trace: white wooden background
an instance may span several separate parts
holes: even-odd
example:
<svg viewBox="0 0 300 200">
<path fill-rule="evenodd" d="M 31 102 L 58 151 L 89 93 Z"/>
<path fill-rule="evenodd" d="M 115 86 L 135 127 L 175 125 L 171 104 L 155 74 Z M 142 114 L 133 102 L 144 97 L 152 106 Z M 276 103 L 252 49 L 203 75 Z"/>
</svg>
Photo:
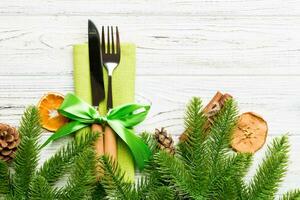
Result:
<svg viewBox="0 0 300 200">
<path fill-rule="evenodd" d="M 217 90 L 230 93 L 238 100 L 241 111 L 254 111 L 263 115 L 269 124 L 268 142 L 273 138 L 284 133 L 289 133 L 291 146 L 289 170 L 281 189 L 280 193 L 292 188 L 300 187 L 300 46 L 300 1 L 294 0 L 166 0 L 104 0 L 100 1 L 70 0 L 11 0 L 0 2 L 0 121 L 16 125 L 27 104 L 36 104 L 40 96 L 49 90 L 65 93 L 73 90 L 72 69 L 72 44 L 87 42 L 87 20 L 91 19 L 98 25 L 119 25 L 122 40 L 137 43 L 137 74 L 136 101 L 152 103 L 152 109 L 147 121 L 137 129 L 153 131 L 155 127 L 167 127 L 172 134 L 179 135 L 182 131 L 182 118 L 185 104 L 193 96 L 200 96 L 206 104 Z M 42 155 L 42 161 L 51 155 L 67 138 L 58 143 L 50 145 Z M 261 161 L 264 149 L 256 153 L 255 166 Z M 46 133 L 43 140 L 50 135 Z"/>
</svg>

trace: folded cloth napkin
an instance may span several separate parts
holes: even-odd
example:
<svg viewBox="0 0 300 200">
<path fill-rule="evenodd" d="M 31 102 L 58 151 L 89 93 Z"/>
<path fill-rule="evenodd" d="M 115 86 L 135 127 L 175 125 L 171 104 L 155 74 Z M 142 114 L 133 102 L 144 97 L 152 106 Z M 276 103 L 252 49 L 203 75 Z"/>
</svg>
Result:
<svg viewBox="0 0 300 200">
<path fill-rule="evenodd" d="M 134 103 L 135 79 L 135 62 L 136 48 L 134 44 L 125 43 L 121 45 L 121 58 L 120 63 L 114 71 L 112 80 L 113 92 L 113 102 L 114 106 L 118 106 L 127 103 Z M 73 47 L 74 80 L 75 90 L 75 94 L 87 102 L 91 104 L 92 100 L 90 77 L 89 65 L 89 61 L 88 44 L 78 44 Z M 125 176 L 128 181 L 134 181 L 134 162 L 130 151 L 126 145 L 122 140 L 118 139 L 118 162 L 120 166 L 121 170 L 125 171 Z M 99 104 L 99 111 L 103 116 L 106 112 L 106 99 Z M 104 75 L 104 81 L 105 85 L 106 97 L 107 99 L 107 87 L 108 83 L 107 76 L 107 71 L 103 69 Z M 79 135 L 85 131 L 80 131 L 76 134 Z"/>
</svg>

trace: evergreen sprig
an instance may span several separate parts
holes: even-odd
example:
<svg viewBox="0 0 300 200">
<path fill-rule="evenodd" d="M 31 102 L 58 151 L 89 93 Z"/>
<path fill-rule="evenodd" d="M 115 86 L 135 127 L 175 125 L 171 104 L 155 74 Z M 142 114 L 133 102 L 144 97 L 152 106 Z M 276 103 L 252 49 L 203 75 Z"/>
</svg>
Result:
<svg viewBox="0 0 300 200">
<path fill-rule="evenodd" d="M 288 140 L 287 136 L 282 136 L 284 137 L 274 139 L 272 145 L 268 147 L 265 158 L 262 163 L 259 167 L 254 177 L 249 186 L 249 193 L 248 200 L 265 199 L 273 199 L 278 189 L 279 185 L 282 181 L 284 176 L 287 169 L 288 157 L 287 153 L 289 148 Z"/>
<path fill-rule="evenodd" d="M 101 159 L 101 163 L 103 168 L 104 174 L 102 182 L 105 189 L 108 195 L 108 198 L 115 199 L 113 198 L 120 199 L 129 200 L 130 198 L 135 199 L 136 199 L 135 193 L 132 192 L 132 187 L 131 183 L 125 180 L 125 176 L 124 172 L 122 172 L 118 164 L 111 159 L 104 155 Z"/>
<path fill-rule="evenodd" d="M 65 187 L 59 191 L 58 198 L 58 199 L 62 200 L 67 199 L 81 200 L 79 199 L 91 199 L 94 185 L 96 179 L 95 174 L 95 159 L 93 150 L 89 148 L 88 148 L 82 152 L 77 158 L 73 166 L 73 170 L 72 170 L 69 178 Z"/>
<path fill-rule="evenodd" d="M 94 185 L 96 181 L 94 168 L 95 162 L 94 153 L 92 150 L 92 145 L 99 134 L 89 133 L 79 141 L 75 140 L 60 150 L 39 169 L 37 169 L 40 150 L 40 146 L 38 142 L 41 132 L 40 120 L 38 111 L 36 107 L 30 106 L 25 111 L 21 121 L 19 131 L 21 140 L 14 161 L 13 159 L 11 174 L 7 164 L 0 160 L 0 198 L 8 200 L 17 200 L 15 199 L 29 200 L 33 199 L 40 200 L 45 199 L 49 200 L 54 199 L 88 199 L 93 191 Z M 60 189 L 56 189 L 55 184 L 63 175 L 68 174 L 70 168 L 72 168 L 68 183 Z"/>
<path fill-rule="evenodd" d="M 81 154 L 86 150 L 87 146 L 91 146 L 98 136 L 100 134 L 94 133 L 90 134 L 88 130 L 84 131 L 86 132 L 82 132 L 85 136 L 86 137 L 81 137 L 81 139 L 75 140 L 63 147 L 53 156 L 46 161 L 37 172 L 37 175 L 40 175 L 46 178 L 47 181 L 52 185 L 72 167 L 71 163 L 73 163 L 75 158 Z"/>
<path fill-rule="evenodd" d="M 288 192 L 281 197 L 280 200 L 300 200 L 300 191 L 298 188 L 297 190 L 293 190 Z"/>
<path fill-rule="evenodd" d="M 9 193 L 10 187 L 10 183 L 9 170 L 8 166 L 6 162 L 2 160 L 0 160 L 0 198 L 1 196 L 1 195 Z"/>
<path fill-rule="evenodd" d="M 30 199 L 33 200 L 41 200 L 43 199 L 48 200 L 52 200 L 56 199 L 56 189 L 53 189 L 50 185 L 48 181 L 42 176 L 37 175 L 33 180 L 31 183 L 30 188 Z"/>
<path fill-rule="evenodd" d="M 102 180 L 102 184 L 107 194 L 107 199 L 111 199 L 134 200 L 159 200 L 162 198 L 165 200 L 170 200 L 174 199 L 174 193 L 172 189 L 166 186 L 159 184 L 158 179 L 153 180 L 154 177 L 149 175 L 147 176 L 143 176 L 138 180 L 136 184 L 132 183 L 125 179 L 125 174 L 121 170 L 118 164 L 109 158 L 105 156 L 101 158 L 102 167 L 104 171 L 104 175 Z"/>
<path fill-rule="evenodd" d="M 206 120 L 207 120 L 203 113 L 202 108 L 202 101 L 198 98 L 193 97 L 195 98 L 192 98 L 191 103 L 187 106 L 187 110 L 185 116 L 185 127 L 186 131 L 185 134 L 187 137 L 185 141 L 186 142 L 179 142 L 178 147 L 178 152 L 181 157 L 187 162 L 195 163 L 202 163 L 204 152 L 205 149 L 198 147 L 202 147 L 206 137 L 206 133 L 204 132 L 204 128 Z M 197 171 L 199 170 L 195 170 L 195 172 Z"/>
<path fill-rule="evenodd" d="M 13 177 L 13 196 L 17 199 L 29 199 L 29 190 L 31 181 L 33 180 L 38 163 L 40 149 L 38 144 L 38 140 L 42 131 L 40 124 L 40 120 L 38 111 L 36 107 L 30 106 L 24 113 L 20 124 L 19 133 L 21 137 L 20 143 L 16 152 L 16 156 L 14 160 L 14 167 L 15 173 Z"/>
</svg>

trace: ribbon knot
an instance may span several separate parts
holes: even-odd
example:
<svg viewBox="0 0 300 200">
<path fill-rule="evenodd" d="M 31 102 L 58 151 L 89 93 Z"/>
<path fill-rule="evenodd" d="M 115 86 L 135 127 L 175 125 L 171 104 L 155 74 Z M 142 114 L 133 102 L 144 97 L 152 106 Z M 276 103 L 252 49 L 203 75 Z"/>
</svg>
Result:
<svg viewBox="0 0 300 200">
<path fill-rule="evenodd" d="M 100 116 L 95 119 L 94 123 L 101 124 L 105 123 L 107 120 L 107 118 L 105 117 Z"/>
<path fill-rule="evenodd" d="M 151 106 L 146 105 L 132 104 L 126 104 L 112 109 L 108 112 L 106 116 L 100 116 L 97 110 L 76 96 L 72 94 L 67 94 L 64 101 L 58 110 L 62 115 L 72 120 L 71 122 L 67 124 L 62 127 L 49 138 L 42 146 L 43 147 L 52 141 L 53 141 L 77 131 L 94 123 L 102 124 L 107 123 L 122 140 L 126 143 L 130 150 L 139 169 L 143 169 L 145 165 L 145 161 L 150 160 L 151 152 L 148 146 L 134 133 L 133 128 L 136 125 L 142 122 L 146 117 Z"/>
</svg>

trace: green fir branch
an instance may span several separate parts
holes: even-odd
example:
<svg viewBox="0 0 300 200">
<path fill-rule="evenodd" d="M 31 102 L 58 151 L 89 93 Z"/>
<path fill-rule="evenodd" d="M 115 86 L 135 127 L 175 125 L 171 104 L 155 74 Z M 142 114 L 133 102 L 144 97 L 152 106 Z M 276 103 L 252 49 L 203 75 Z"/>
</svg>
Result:
<svg viewBox="0 0 300 200">
<path fill-rule="evenodd" d="M 194 97 L 188 104 L 185 116 L 185 127 L 186 131 L 185 132 L 186 140 L 184 141 L 179 142 L 178 147 L 178 152 L 182 157 L 185 161 L 187 163 L 192 163 L 197 162 L 203 158 L 200 158 L 203 154 L 201 147 L 200 149 L 198 148 L 202 146 L 202 144 L 205 140 L 206 136 L 204 129 L 204 125 L 206 121 L 207 120 L 202 111 L 202 102 L 200 98 Z M 196 149 L 197 153 L 194 153 Z"/>
<path fill-rule="evenodd" d="M 94 200 L 98 200 L 105 199 L 107 195 L 105 190 L 101 181 L 96 181 L 94 189 L 92 193 L 92 198 L 90 199 Z"/>
<path fill-rule="evenodd" d="M 161 177 L 153 176 L 153 174 L 148 175 L 148 176 L 144 173 L 143 172 L 142 176 L 133 187 L 132 191 L 133 190 L 135 194 L 137 200 L 143 199 L 152 200 L 161 199 L 163 196 L 165 200 L 174 200 L 175 194 L 173 188 L 169 187 L 169 185 L 165 185 L 163 181 L 162 182 Z M 153 173 L 157 172 L 158 171 L 153 171 Z"/>
<path fill-rule="evenodd" d="M 252 162 L 252 155 L 250 154 L 239 153 L 229 157 L 224 161 L 224 166 L 218 166 L 218 172 L 213 176 L 208 184 L 208 194 L 206 195 L 208 199 L 234 199 L 237 197 L 243 197 L 246 193 L 246 189 L 243 180 L 243 178 L 247 173 Z"/>
<path fill-rule="evenodd" d="M 147 198 L 144 199 L 155 200 L 162 200 L 163 197 L 163 200 L 173 200 L 175 199 L 175 195 L 173 189 L 167 186 L 161 186 L 154 188 L 155 189 L 149 191 L 147 194 Z"/>
<path fill-rule="evenodd" d="M 92 133 L 88 131 L 84 134 L 86 136 L 76 140 L 76 139 L 59 150 L 57 153 L 44 163 L 37 173 L 37 174 L 42 176 L 45 177 L 48 182 L 52 185 L 63 175 L 67 172 L 68 168 L 69 170 L 72 165 L 70 164 L 73 163 L 77 156 L 78 156 L 88 147 L 93 145 L 94 141 L 98 138 L 99 134 L 97 133 Z"/>
<path fill-rule="evenodd" d="M 213 180 L 217 176 L 224 165 L 227 158 L 228 158 L 228 153 L 232 150 L 229 149 L 232 131 L 235 126 L 237 117 L 237 108 L 235 103 L 232 99 L 225 102 L 224 106 L 215 118 L 214 122 L 211 126 L 209 133 L 208 132 L 209 136 L 205 142 L 202 148 L 205 150 L 204 155 L 202 161 L 205 164 L 201 164 L 202 168 L 198 169 L 199 170 L 205 171 L 206 175 L 202 173 L 206 178 L 207 183 L 203 182 L 202 183 L 204 190 L 201 192 L 208 193 L 209 188 L 207 187 Z"/>
<path fill-rule="evenodd" d="M 185 120 L 186 136 L 187 136 L 185 141 L 179 142 L 178 147 L 178 153 L 184 163 L 185 167 L 193 177 L 197 179 L 197 184 L 200 185 L 207 182 L 207 177 L 208 169 L 204 161 L 206 156 L 206 148 L 204 144 L 207 138 L 207 134 L 205 131 L 205 125 L 208 119 L 204 115 L 202 109 L 202 101 L 198 98 L 194 97 L 190 102 L 187 107 Z M 205 187 L 200 187 L 199 191 L 203 189 Z"/>
<path fill-rule="evenodd" d="M 28 196 L 30 186 L 30 182 L 31 182 L 35 173 L 38 163 L 39 147 L 38 142 L 41 132 L 40 119 L 38 111 L 36 107 L 31 106 L 26 109 L 23 115 L 20 126 L 19 131 L 21 139 L 20 143 L 16 152 L 16 156 L 13 163 L 14 165 L 15 172 L 13 176 L 13 184 L 14 190 L 13 195 L 17 199 L 27 199 L 29 195 Z"/>
<path fill-rule="evenodd" d="M 0 159 L 0 198 L 1 196 L 1 195 L 8 194 L 10 190 L 10 175 L 8 165 L 6 162 Z"/>
<path fill-rule="evenodd" d="M 87 199 L 91 199 L 92 194 L 94 187 L 96 178 L 95 175 L 95 154 L 93 149 L 89 148 L 86 149 L 86 150 L 82 152 L 79 156 L 76 157 L 74 165 L 69 178 L 65 187 L 59 190 L 58 199 L 62 200 L 69 199 L 76 200 Z"/>
<path fill-rule="evenodd" d="M 119 199 L 126 200 L 137 199 L 136 194 L 132 194 L 132 184 L 126 181 L 125 180 L 125 176 L 124 172 L 122 172 L 118 164 L 106 156 L 101 157 L 101 165 L 103 169 L 104 173 L 103 180 L 102 178 L 103 187 L 104 187 L 107 194 L 107 198 L 110 199 Z"/>
<path fill-rule="evenodd" d="M 165 186 L 160 182 L 159 178 L 153 174 L 157 174 L 157 170 L 147 171 L 152 174 L 148 174 L 145 170 L 140 177 L 135 184 L 126 181 L 124 177 L 125 177 L 118 164 L 105 156 L 105 157 L 101 158 L 102 168 L 103 166 L 104 175 L 102 179 L 102 184 L 107 194 L 108 199 L 133 200 L 154 200 L 162 198 L 168 200 L 173 200 L 175 195 L 173 190 L 169 187 Z"/>
<path fill-rule="evenodd" d="M 296 189 L 298 190 L 293 190 L 286 193 L 279 199 L 281 200 L 300 200 L 300 189 Z"/>
<path fill-rule="evenodd" d="M 249 193 L 248 200 L 267 199 L 273 199 L 278 189 L 280 183 L 281 183 L 287 169 L 289 144 L 287 136 L 282 136 L 282 137 L 274 139 L 272 145 L 268 147 L 265 158 L 262 163 L 259 167 L 254 177 L 249 186 Z"/>
<path fill-rule="evenodd" d="M 231 135 L 236 123 L 238 111 L 235 103 L 233 100 L 229 100 L 225 102 L 224 106 L 216 117 L 213 124 L 212 125 L 209 133 L 209 137 L 205 145 L 206 146 L 207 154 L 207 158 L 209 158 L 208 163 L 212 168 L 212 169 L 222 162 L 222 157 L 223 159 L 225 155 L 231 151 L 230 147 Z M 214 172 L 213 170 L 212 173 Z"/>
<path fill-rule="evenodd" d="M 140 134 L 141 139 L 146 143 L 144 144 L 147 144 L 150 149 L 152 153 L 153 154 L 154 154 L 159 151 L 158 144 L 153 135 L 153 134 L 145 132 L 144 132 Z"/>
<path fill-rule="evenodd" d="M 45 178 L 41 176 L 36 176 L 31 183 L 30 188 L 30 200 L 52 200 L 56 199 L 56 191 L 51 188 L 51 187 Z"/>
<path fill-rule="evenodd" d="M 162 173 L 158 170 L 154 169 L 158 169 L 159 165 L 155 161 L 153 157 L 151 157 L 144 169 L 142 174 L 142 179 L 139 180 L 136 185 L 138 189 L 140 194 L 145 194 L 149 191 L 155 190 L 157 187 L 162 186 L 168 185 L 167 181 L 163 178 Z M 158 143 L 153 134 L 147 133 L 142 133 L 141 137 L 149 147 L 151 149 L 152 155 L 153 155 L 157 154 L 160 150 L 158 146 Z"/>
<path fill-rule="evenodd" d="M 162 151 L 155 155 L 154 154 L 155 161 L 158 165 L 158 169 L 157 170 L 162 174 L 162 178 L 163 178 L 175 187 L 180 189 L 180 193 L 184 195 L 185 194 L 192 194 L 193 198 L 197 197 L 202 198 L 198 191 L 199 184 L 195 181 L 191 175 L 190 171 L 187 171 L 184 164 L 177 158 L 165 152 Z"/>
</svg>

